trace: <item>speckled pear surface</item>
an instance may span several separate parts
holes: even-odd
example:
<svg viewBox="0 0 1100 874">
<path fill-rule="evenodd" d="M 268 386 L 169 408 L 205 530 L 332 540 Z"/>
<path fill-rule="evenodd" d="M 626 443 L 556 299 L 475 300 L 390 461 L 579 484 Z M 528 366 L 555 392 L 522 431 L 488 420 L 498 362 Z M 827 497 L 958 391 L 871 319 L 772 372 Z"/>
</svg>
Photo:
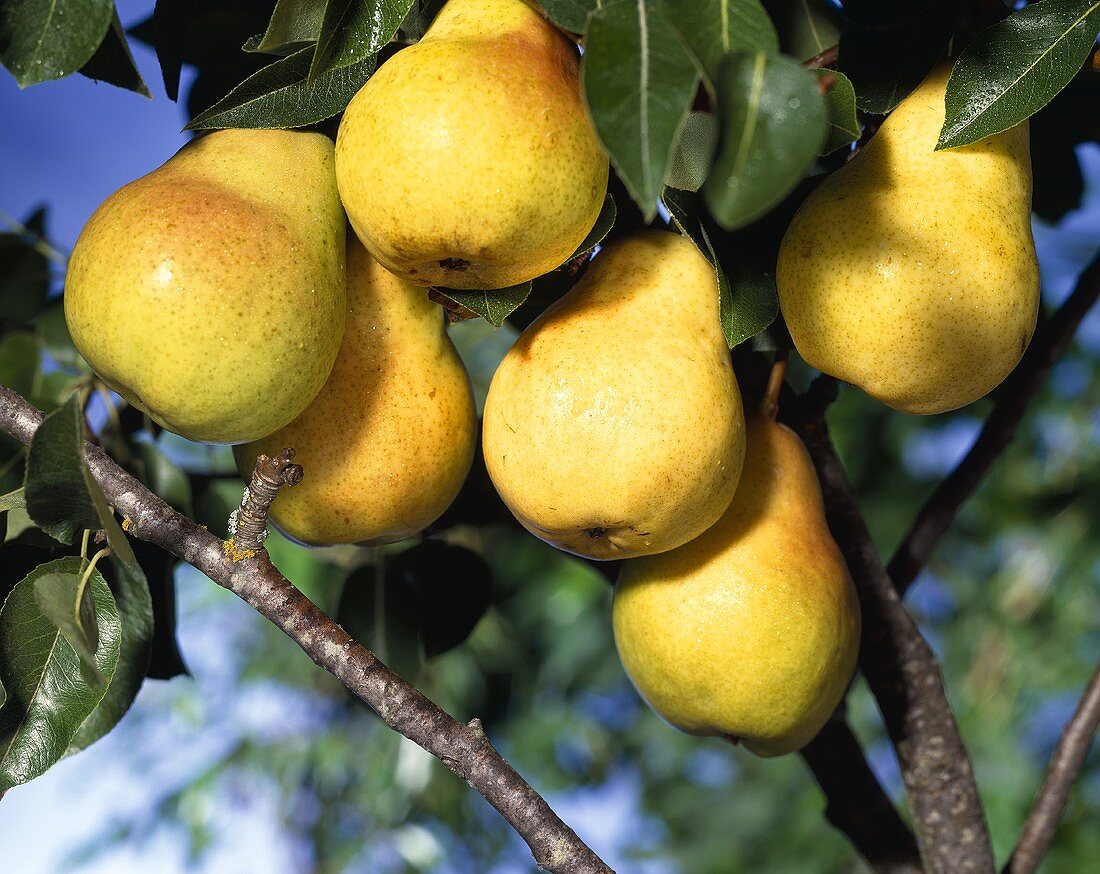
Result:
<svg viewBox="0 0 1100 874">
<path fill-rule="evenodd" d="M 744 470 L 735 497 L 721 520 L 698 538 L 668 553 L 631 560 L 623 565 L 613 602 L 613 632 L 623 667 L 642 696 L 666 721 L 690 734 L 734 737 L 759 756 L 775 756 L 798 750 L 813 738 L 839 703 L 856 667 L 860 632 L 860 609 L 844 560 L 827 527 L 819 486 L 807 451 L 793 432 L 755 412 L 748 416 L 748 445 Z"/>
<path fill-rule="evenodd" d="M 444 328 L 442 308 L 428 300 L 424 289 L 411 286 L 386 271 L 351 237 L 348 242 L 348 315 L 344 340 L 331 375 L 318 396 L 296 420 L 263 440 L 234 448 L 240 472 L 247 480 L 259 452 L 274 453 L 288 446 L 296 449 L 295 463 L 303 465 L 304 479 L 295 487 L 282 489 L 273 504 L 271 518 L 286 533 L 305 544 L 386 543 L 409 537 L 433 522 L 457 496 L 471 465 L 476 441 L 476 411 L 468 375 Z"/>
<path fill-rule="evenodd" d="M 609 168 L 581 98 L 577 48 L 523 0 L 449 0 L 420 42 L 400 51 L 383 65 L 350 102 L 341 122 L 337 143 L 337 172 L 341 197 L 359 238 L 382 265 L 415 284 L 489 290 L 518 284 L 556 268 L 570 258 L 594 224 L 604 200 Z"/>
<path fill-rule="evenodd" d="M 567 551 L 597 559 L 623 558 L 669 550 L 697 536 L 721 516 L 736 489 L 745 452 L 741 400 L 719 321 L 715 270 L 688 239 L 666 231 L 648 231 L 611 243 L 598 254 L 579 283 L 520 336 L 493 376 L 483 414 L 483 448 L 487 469 L 499 493 L 520 522 L 535 535 Z"/>
<path fill-rule="evenodd" d="M 855 384 L 893 408 L 912 413 L 936 413 L 964 406 L 994 389 L 1016 365 L 1032 337 L 1039 307 L 1039 276 L 1030 222 L 1032 184 L 1027 123 L 963 148 L 933 151 L 945 114 L 944 97 L 950 66 L 939 67 L 893 111 L 863 150 L 851 162 L 828 177 L 805 201 L 786 233 L 779 255 L 777 281 L 782 312 L 800 355 L 814 367 Z"/>
<path fill-rule="evenodd" d="M 77 349 L 108 385 L 163 426 L 192 440 L 231 443 L 261 438 L 295 418 L 321 389 L 336 357 L 344 325 L 345 297 L 344 253 L 346 225 L 336 190 L 332 141 L 316 133 L 228 129 L 194 140 L 158 169 L 118 190 L 97 209 L 83 230 L 70 258 L 64 297 L 65 317 Z"/>
</svg>

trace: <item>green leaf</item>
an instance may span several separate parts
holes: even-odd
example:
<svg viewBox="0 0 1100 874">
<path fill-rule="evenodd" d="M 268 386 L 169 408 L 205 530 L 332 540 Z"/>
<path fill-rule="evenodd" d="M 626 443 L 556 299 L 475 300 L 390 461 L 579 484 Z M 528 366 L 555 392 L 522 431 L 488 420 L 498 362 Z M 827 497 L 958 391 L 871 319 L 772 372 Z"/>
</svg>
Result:
<svg viewBox="0 0 1100 874">
<path fill-rule="evenodd" d="M 616 0 L 597 10 L 590 18 L 582 69 L 583 88 L 597 133 L 632 198 L 637 202 L 648 222 L 656 215 L 657 203 L 669 163 L 699 79 L 694 63 L 656 5 Z"/>
<path fill-rule="evenodd" d="M 374 55 L 391 40 L 412 6 L 413 0 L 328 0 L 308 78 L 310 84 L 328 70 L 359 63 Z"/>
<path fill-rule="evenodd" d="M 604 203 L 594 225 L 577 249 L 566 263 L 566 264 L 594 249 L 607 235 L 614 225 L 617 215 L 617 207 L 612 196 L 609 192 L 605 197 Z"/>
<path fill-rule="evenodd" d="M 831 69 L 814 69 L 810 71 L 821 80 L 827 77 L 833 79 L 824 95 L 827 118 L 827 136 L 819 154 L 828 154 L 859 139 L 861 130 L 856 113 L 856 101 L 853 86 L 844 74 Z"/>
<path fill-rule="evenodd" d="M 103 81 L 116 86 L 142 95 L 148 98 L 153 97 L 136 66 L 116 9 L 112 7 L 112 22 L 94 55 L 78 70 L 81 74 L 94 80 Z"/>
<path fill-rule="evenodd" d="M 25 397 L 30 396 L 34 391 L 40 367 L 40 351 L 37 340 L 31 333 L 23 331 L 13 332 L 0 336 L 0 383 L 10 388 Z"/>
<path fill-rule="evenodd" d="M 84 459 L 84 417 L 77 397 L 73 394 L 66 403 L 45 418 L 32 439 L 27 456 L 25 483 L 26 506 L 31 519 L 40 527 L 62 543 L 71 543 L 78 532 L 85 529 L 98 529 L 100 525 L 95 503 L 89 488 Z"/>
<path fill-rule="evenodd" d="M 945 120 L 936 150 L 967 145 L 1013 127 L 1043 107 L 1066 86 L 1080 68 L 1095 44 L 1100 25 L 1100 2 L 1096 0 L 1044 0 L 1017 11 L 999 23 L 985 30 L 971 41 L 955 64 L 947 85 Z"/>
<path fill-rule="evenodd" d="M 28 323 L 45 307 L 49 286 L 49 260 L 41 247 L 44 231 L 46 212 L 44 207 L 35 211 L 25 222 L 26 233 L 0 233 L 0 324 L 3 328 L 20 327 Z"/>
<path fill-rule="evenodd" d="M 147 35 L 136 37 L 148 41 L 155 49 L 166 93 L 170 100 L 176 101 L 178 97 L 180 74 L 191 32 L 195 9 L 194 0 L 183 2 L 179 0 L 157 0 L 152 16 L 135 29 Z"/>
<path fill-rule="evenodd" d="M 666 173 L 665 184 L 672 188 L 695 192 L 702 186 L 711 167 L 719 136 L 718 122 L 715 116 L 707 112 L 693 111 L 689 115 L 681 131 L 678 143 L 671 162 Z"/>
<path fill-rule="evenodd" d="M 278 55 L 290 54 L 304 44 L 316 42 L 319 36 L 326 7 L 326 0 L 278 0 L 273 11 L 266 30 L 254 43 L 250 40 L 245 50 Z"/>
<path fill-rule="evenodd" d="M 7 699 L 0 711 L 0 793 L 42 774 L 62 757 L 78 730 L 103 697 L 116 669 L 121 643 L 121 621 L 111 592 L 98 570 L 93 571 L 88 583 L 95 609 L 99 641 L 94 664 L 106 683 L 97 685 L 66 638 L 38 606 L 35 597 L 35 582 L 48 574 L 80 574 L 81 560 L 77 557 L 67 557 L 39 566 L 14 587 L 0 610 L 0 681 L 7 690 Z"/>
<path fill-rule="evenodd" d="M 187 129 L 248 128 L 293 128 L 317 123 L 341 112 L 374 71 L 376 60 L 371 57 L 357 64 L 328 71 L 311 84 L 307 83 L 313 52 L 313 47 L 306 47 L 265 67 L 246 79 L 213 106 L 198 115 L 187 125 Z"/>
<path fill-rule="evenodd" d="M 859 108 L 871 113 L 885 113 L 891 110 L 921 82 L 943 54 L 954 31 L 959 15 L 960 0 L 895 0 L 889 4 L 878 0 L 849 0 L 844 7 L 850 21 L 842 34 L 839 45 L 839 68 L 851 79 Z"/>
<path fill-rule="evenodd" d="M 95 659 L 99 644 L 98 628 L 95 607 L 89 584 L 81 586 L 82 572 L 47 572 L 34 580 L 34 599 L 42 613 L 56 626 L 99 682 L 104 682 L 98 671 Z"/>
<path fill-rule="evenodd" d="M 774 283 L 769 277 L 743 267 L 741 263 L 735 263 L 732 275 L 728 275 L 704 226 L 695 196 L 688 192 L 666 187 L 663 200 L 675 225 L 696 244 L 700 251 L 715 267 L 719 289 L 720 322 L 727 344 L 731 349 L 761 332 L 771 324 L 778 314 L 778 300 Z"/>
<path fill-rule="evenodd" d="M 86 369 L 86 365 L 76 349 L 68 330 L 61 301 L 57 301 L 37 317 L 34 325 L 39 339 L 47 352 L 58 364 L 71 368 Z"/>
<path fill-rule="evenodd" d="M 817 155 L 827 133 L 824 101 L 813 75 L 792 59 L 779 55 L 734 53 L 723 64 L 718 86 L 721 139 L 719 151 L 702 193 L 711 212 L 720 225 L 730 230 L 747 224 L 771 209 L 798 183 Z"/>
<path fill-rule="evenodd" d="M 21 88 L 42 82 L 61 78 L 75 72 L 87 63 L 102 41 L 111 21 L 113 10 L 113 0 L 10 0 L 0 10 L 0 60 L 12 74 Z"/>
<path fill-rule="evenodd" d="M 705 83 L 713 94 L 716 90 L 715 85 L 723 59 L 732 51 L 775 53 L 779 50 L 778 36 L 770 19 L 758 0 L 663 0 L 667 18 L 674 26 L 692 54 Z"/>
<path fill-rule="evenodd" d="M 582 34 L 586 32 L 589 14 L 602 5 L 601 0 L 541 0 L 540 4 L 549 19 L 560 28 L 571 33 Z"/>
<path fill-rule="evenodd" d="M 508 316 L 521 305 L 531 292 L 532 282 L 528 281 L 518 285 L 500 289 L 481 291 L 475 290 L 471 291 L 445 288 L 435 288 L 437 293 L 475 313 L 495 327 L 501 327 Z"/>
<path fill-rule="evenodd" d="M 802 62 L 809 59 L 836 45 L 840 34 L 837 24 L 838 10 L 826 0 L 764 0 L 764 5 L 778 33 L 780 50 Z"/>
<path fill-rule="evenodd" d="M 111 565 L 114 572 L 109 583 L 119 614 L 121 625 L 121 640 L 118 661 L 109 687 L 104 697 L 82 724 L 67 749 L 66 754 L 71 754 L 88 746 L 108 733 L 129 710 L 145 678 L 148 669 L 154 633 L 153 606 L 147 579 L 135 560 L 132 566 L 112 559 Z"/>
<path fill-rule="evenodd" d="M 25 508 L 25 494 L 23 488 L 19 488 L 8 493 L 0 497 L 0 513 L 5 513 L 10 510 L 16 508 Z"/>
</svg>

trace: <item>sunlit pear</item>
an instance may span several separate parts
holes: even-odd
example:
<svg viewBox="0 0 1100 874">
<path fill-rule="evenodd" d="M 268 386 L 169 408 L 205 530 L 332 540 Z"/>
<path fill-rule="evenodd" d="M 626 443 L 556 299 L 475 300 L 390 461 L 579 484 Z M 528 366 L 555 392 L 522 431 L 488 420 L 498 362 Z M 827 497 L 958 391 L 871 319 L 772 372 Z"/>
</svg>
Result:
<svg viewBox="0 0 1100 874">
<path fill-rule="evenodd" d="M 345 221 L 336 189 L 333 142 L 320 134 L 269 130 L 225 130 L 191 141 L 163 166 L 117 191 L 96 210 L 82 231 L 69 262 L 64 298 L 65 317 L 76 347 L 104 382 L 164 427 L 195 441 L 231 443 L 257 439 L 286 424 L 305 408 L 324 384 L 339 349 L 345 310 Z"/>
<path fill-rule="evenodd" d="M 748 443 L 743 475 L 733 500 L 722 519 L 698 538 L 670 552 L 625 562 L 614 596 L 613 621 L 615 640 L 624 668 L 643 698 L 669 723 L 689 733 L 737 739 L 758 756 L 775 756 L 798 750 L 816 735 L 842 698 L 855 669 L 860 638 L 860 608 L 846 565 L 827 527 L 820 491 L 808 453 L 793 432 L 759 413 L 748 415 Z"/>
<path fill-rule="evenodd" d="M 458 494 L 471 465 L 476 439 L 476 413 L 469 377 L 446 332 L 441 308 L 428 300 L 424 290 L 405 283 L 381 267 L 352 237 L 348 241 L 348 324 L 337 361 L 321 393 L 297 419 L 265 439 L 234 449 L 241 474 L 247 480 L 259 452 L 272 454 L 291 446 L 306 475 L 298 486 L 281 490 L 273 505 L 271 518 L 288 535 L 306 544 L 389 543 L 416 534 L 440 516 Z"/>
<path fill-rule="evenodd" d="M 781 308 L 799 355 L 816 368 L 862 387 L 866 392 L 898 410 L 927 415 L 967 405 L 995 388 L 1015 367 L 1033 335 L 1039 305 L 1039 277 L 1030 219 L 1032 184 L 1027 122 L 968 146 L 938 152 L 934 150 L 945 115 L 944 97 L 950 66 L 940 66 L 892 112 L 860 154 L 826 179 L 805 201 L 785 235 L 779 257 L 777 279 Z"/>
<path fill-rule="evenodd" d="M 524 0 L 448 0 L 421 41 L 389 58 L 351 101 L 343 117 L 337 141 L 337 173 L 341 198 L 359 238 L 382 265 L 412 283 L 467 289 L 494 289 L 519 284 L 559 267 L 572 256 L 594 224 L 604 200 L 609 169 L 580 93 L 577 48 Z"/>
<path fill-rule="evenodd" d="M 614 559 L 665 551 L 696 537 L 722 516 L 736 488 L 744 455 L 744 426 L 740 395 L 719 321 L 719 297 L 714 268 L 688 239 L 666 231 L 647 231 L 612 243 L 598 254 L 579 283 L 526 330 L 505 357 L 492 379 L 483 416 L 483 449 L 488 472 L 505 503 L 530 532 L 564 550 L 595 559 Z"/>
</svg>

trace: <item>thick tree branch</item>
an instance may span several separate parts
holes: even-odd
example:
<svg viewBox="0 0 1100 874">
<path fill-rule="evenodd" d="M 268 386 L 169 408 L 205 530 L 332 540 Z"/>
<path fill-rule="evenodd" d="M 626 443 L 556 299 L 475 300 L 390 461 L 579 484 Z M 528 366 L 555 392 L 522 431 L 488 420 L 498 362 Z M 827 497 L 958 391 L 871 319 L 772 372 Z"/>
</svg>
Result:
<svg viewBox="0 0 1100 874">
<path fill-rule="evenodd" d="M 539 867 L 556 872 L 610 872 L 609 868 L 494 749 L 476 718 L 464 726 L 393 672 L 350 636 L 278 572 L 262 549 L 248 558 L 229 549 L 216 536 L 172 509 L 96 447 L 86 443 L 85 454 L 90 469 L 113 507 L 128 520 L 130 534 L 170 551 L 243 599 L 292 638 L 315 663 L 338 678 L 353 694 L 379 714 L 386 724 L 424 748 L 481 794 L 527 842 Z M 44 415 L 12 390 L 0 386 L 0 430 L 28 445 Z"/>
<path fill-rule="evenodd" d="M 1028 816 L 1016 847 L 1004 870 L 1005 874 L 1033 874 L 1051 845 L 1060 819 L 1072 788 L 1080 772 L 1100 722 L 1100 665 L 1098 665 L 1078 705 L 1076 712 L 1066 725 L 1054 751 L 1042 784 Z"/>
<path fill-rule="evenodd" d="M 830 528 L 845 557 L 860 595 L 863 617 L 860 666 L 877 701 L 900 762 L 924 867 L 933 872 L 990 872 L 995 870 L 991 845 L 968 754 L 952 715 L 935 656 L 905 609 L 873 545 L 858 506 L 820 415 L 802 416 L 795 410 L 791 422 L 809 449 L 822 485 Z"/>
<path fill-rule="evenodd" d="M 1078 326 L 1100 294 L 1100 255 L 1081 274 L 1073 293 L 1039 333 L 1015 370 L 1000 388 L 998 400 L 973 447 L 955 469 L 936 489 L 920 510 L 909 532 L 889 563 L 888 571 L 898 592 L 905 593 L 952 522 L 961 506 L 977 488 L 989 468 L 1013 439 L 1016 429 L 1049 372 L 1066 350 Z"/>
</svg>

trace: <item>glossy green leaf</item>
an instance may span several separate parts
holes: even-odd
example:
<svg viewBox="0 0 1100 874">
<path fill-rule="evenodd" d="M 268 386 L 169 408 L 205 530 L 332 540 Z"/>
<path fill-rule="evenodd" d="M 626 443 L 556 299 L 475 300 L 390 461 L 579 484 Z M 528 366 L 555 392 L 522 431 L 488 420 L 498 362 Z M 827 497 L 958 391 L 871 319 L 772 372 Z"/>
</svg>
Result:
<svg viewBox="0 0 1100 874">
<path fill-rule="evenodd" d="M 775 53 L 779 50 L 778 36 L 770 19 L 758 0 L 663 0 L 667 18 L 674 26 L 689 49 L 708 88 L 713 92 L 722 61 L 732 51 Z"/>
<path fill-rule="evenodd" d="M 590 231 L 566 264 L 594 249 L 607 235 L 614 225 L 617 215 L 617 208 L 613 198 L 609 192 L 605 196 L 605 200 L 597 219 Z"/>
<path fill-rule="evenodd" d="M 103 697 L 119 658 L 122 625 L 111 592 L 98 570 L 93 571 L 88 584 L 97 617 L 98 646 L 95 656 L 96 669 L 106 682 L 97 684 L 63 634 L 40 609 L 35 598 L 35 582 L 47 574 L 79 574 L 82 561 L 77 557 L 67 557 L 39 566 L 14 587 L 0 610 L 0 681 L 7 691 L 7 699 L 0 711 L 0 793 L 40 775 L 62 757 L 78 730 Z"/>
<path fill-rule="evenodd" d="M 266 31 L 253 42 L 246 43 L 246 50 L 270 54 L 283 55 L 290 54 L 307 43 L 316 42 L 320 34 L 322 22 L 327 4 L 325 0 L 278 0 L 270 18 Z"/>
<path fill-rule="evenodd" d="M 525 301 L 531 291 L 533 282 L 529 281 L 518 285 L 500 289 L 488 290 L 462 290 L 443 288 L 435 288 L 436 293 L 464 307 L 484 319 L 495 327 L 502 326 L 506 318 Z"/>
<path fill-rule="evenodd" d="M 328 0 L 307 81 L 312 83 L 327 71 L 360 63 L 374 55 L 393 38 L 412 5 L 413 0 Z"/>
<path fill-rule="evenodd" d="M 540 4 L 549 19 L 565 31 L 577 34 L 585 34 L 587 27 L 589 14 L 602 5 L 602 0 L 541 0 Z"/>
<path fill-rule="evenodd" d="M 826 135 L 826 109 L 814 76 L 792 59 L 779 55 L 734 53 L 724 63 L 718 85 L 721 144 L 703 192 L 708 207 L 719 224 L 727 229 L 740 227 L 763 215 L 798 183 L 818 153 Z"/>
<path fill-rule="evenodd" d="M 801 61 L 808 60 L 836 45 L 840 34 L 838 25 L 839 11 L 827 0 L 763 0 L 763 4 L 778 34 L 780 51 Z"/>
<path fill-rule="evenodd" d="M 656 215 L 657 202 L 678 136 L 690 107 L 699 77 L 693 61 L 655 4 L 617 0 L 598 9 L 590 18 L 582 69 L 583 88 L 597 133 L 625 185 L 648 221 Z"/>
<path fill-rule="evenodd" d="M 824 69 L 811 70 L 820 80 L 827 77 L 832 81 L 824 95 L 827 118 L 827 134 L 826 139 L 820 150 L 820 155 L 828 154 L 857 140 L 862 133 L 856 113 L 856 101 L 853 86 L 844 74 L 834 70 Z"/>
<path fill-rule="evenodd" d="M 357 64 L 328 71 L 308 85 L 307 79 L 312 61 L 313 48 L 308 46 L 265 67 L 246 79 L 213 106 L 196 116 L 186 128 L 191 129 L 246 128 L 293 128 L 317 123 L 341 112 L 374 71 L 376 62 L 373 56 Z"/>
<path fill-rule="evenodd" d="M 955 64 L 947 86 L 945 120 L 936 149 L 946 149 L 966 145 L 1013 127 L 1043 107 L 1067 85 L 1080 68 L 1095 44 L 1100 25 L 1100 0 L 1044 0 L 1021 9 L 981 33 L 971 41 Z"/>
<path fill-rule="evenodd" d="M 702 186 L 710 169 L 717 146 L 719 132 L 717 119 L 712 113 L 693 111 L 689 115 L 680 133 L 679 140 L 666 174 L 665 184 L 671 188 L 695 192 Z"/>
<path fill-rule="evenodd" d="M 152 96 L 135 63 L 116 9 L 112 13 L 112 20 L 102 41 L 94 54 L 79 70 L 81 74 L 94 80 L 102 81 L 139 94 L 148 98 Z"/>
<path fill-rule="evenodd" d="M 0 7 L 0 60 L 12 74 L 21 88 L 70 75 L 85 65 L 96 51 L 111 23 L 114 6 L 112 0 L 10 0 Z"/>
<path fill-rule="evenodd" d="M 95 659 L 99 644 L 99 638 L 96 611 L 89 583 L 82 584 L 83 571 L 79 570 L 73 572 L 56 572 L 44 573 L 34 581 L 34 599 L 39 609 L 60 631 L 98 681 L 102 683 L 103 679 L 98 670 Z"/>
</svg>

